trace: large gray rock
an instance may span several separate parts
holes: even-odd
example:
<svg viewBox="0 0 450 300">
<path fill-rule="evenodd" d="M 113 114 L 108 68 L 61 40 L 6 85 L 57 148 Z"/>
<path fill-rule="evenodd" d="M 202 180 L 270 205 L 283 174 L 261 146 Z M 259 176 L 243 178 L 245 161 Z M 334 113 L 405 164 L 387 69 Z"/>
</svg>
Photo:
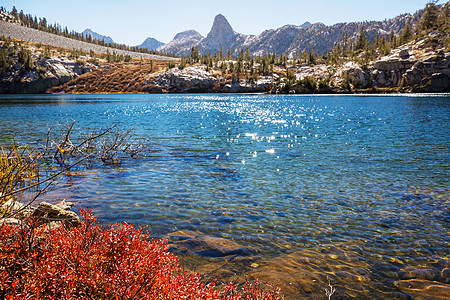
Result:
<svg viewBox="0 0 450 300">
<path fill-rule="evenodd" d="M 19 227 L 23 225 L 23 223 L 20 219 L 12 218 L 2 218 L 4 219 L 0 219 L 0 226 L 5 225 L 13 226 L 17 226 Z"/>
<path fill-rule="evenodd" d="M 449 77 L 443 74 L 439 73 L 434 73 L 430 78 L 426 78 L 422 80 L 423 91 L 430 92 L 445 92 L 449 91 L 449 81 L 450 83 Z"/>
<path fill-rule="evenodd" d="M 76 203 L 66 201 L 64 198 L 63 200 L 59 202 L 56 204 L 54 205 L 64 210 L 68 211 L 72 209 L 75 204 Z"/>
<path fill-rule="evenodd" d="M 402 77 L 405 84 L 412 86 L 418 84 L 422 81 L 422 77 L 418 69 L 414 67 L 405 72 Z"/>
<path fill-rule="evenodd" d="M 41 202 L 35 209 L 31 217 L 35 217 L 44 223 L 59 222 L 63 222 L 67 226 L 77 226 L 81 225 L 82 221 L 75 212 L 65 210 L 55 205 L 45 202 Z"/>
<path fill-rule="evenodd" d="M 385 86 L 388 84 L 388 80 L 387 80 L 385 72 L 377 72 L 376 75 L 375 79 L 377 84 L 380 86 L 384 87 Z"/>
<path fill-rule="evenodd" d="M 212 91 L 213 85 L 218 82 L 216 78 L 212 76 L 206 71 L 204 67 L 188 67 L 181 70 L 177 68 L 173 68 L 163 72 L 158 73 L 149 78 L 146 83 L 162 87 L 176 91 L 184 92 L 207 91 Z"/>
<path fill-rule="evenodd" d="M 2 211 L 10 213 L 14 213 L 18 211 L 23 210 L 25 207 L 25 205 L 17 201 L 16 201 L 12 198 L 11 198 L 2 205 L 1 208 Z"/>
</svg>

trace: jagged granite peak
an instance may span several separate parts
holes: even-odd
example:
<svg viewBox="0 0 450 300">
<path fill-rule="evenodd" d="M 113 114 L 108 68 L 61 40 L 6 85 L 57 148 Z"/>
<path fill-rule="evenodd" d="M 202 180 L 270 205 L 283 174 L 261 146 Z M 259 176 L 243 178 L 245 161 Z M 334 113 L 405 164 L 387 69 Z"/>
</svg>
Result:
<svg viewBox="0 0 450 300">
<path fill-rule="evenodd" d="M 301 26 L 300 24 L 300 27 L 310 27 L 308 26 L 313 25 L 308 21 L 304 22 Z"/>
<path fill-rule="evenodd" d="M 150 37 L 148 37 L 142 44 L 137 47 L 141 48 L 145 48 L 149 50 L 154 50 L 166 44 L 163 44 L 165 43 L 159 41 L 154 38 Z"/>
<path fill-rule="evenodd" d="M 198 45 L 200 41 L 204 38 L 200 33 L 194 30 L 188 30 L 179 33 L 175 35 L 174 39 L 168 43 L 158 48 L 157 51 L 169 54 L 177 55 L 178 56 L 189 55 L 192 47 Z"/>
<path fill-rule="evenodd" d="M 199 44 L 199 49 L 200 53 L 205 54 L 210 53 L 214 53 L 220 50 L 221 46 L 224 52 L 229 48 L 234 49 L 235 44 L 239 34 L 235 32 L 227 20 L 222 14 L 218 14 L 215 18 L 210 32 L 208 33 L 207 37 L 202 40 Z"/>
<path fill-rule="evenodd" d="M 81 33 L 86 37 L 90 35 L 93 39 L 96 39 L 100 41 L 102 40 L 106 43 L 115 43 L 111 37 L 109 36 L 105 36 L 91 30 L 92 29 L 87 28 Z"/>
<path fill-rule="evenodd" d="M 215 17 L 211 31 L 207 34 L 207 39 L 224 40 L 225 40 L 232 36 L 236 35 L 236 34 L 226 18 L 221 14 L 219 14 Z"/>
</svg>

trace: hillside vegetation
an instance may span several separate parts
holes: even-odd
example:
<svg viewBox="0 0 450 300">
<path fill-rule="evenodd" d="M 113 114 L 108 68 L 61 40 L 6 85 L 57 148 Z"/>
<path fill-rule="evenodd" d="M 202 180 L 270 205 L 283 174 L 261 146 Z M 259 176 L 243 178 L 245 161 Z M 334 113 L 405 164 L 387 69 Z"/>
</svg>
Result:
<svg viewBox="0 0 450 300">
<path fill-rule="evenodd" d="M 303 50 L 280 54 L 270 53 L 254 56 L 249 48 L 241 49 L 236 56 L 230 48 L 225 51 L 222 46 L 216 53 L 203 54 L 199 46 L 191 46 L 189 55 L 181 57 L 179 61 L 165 58 L 149 61 L 134 59 L 137 53 L 129 54 L 108 51 L 98 53 L 94 50 L 86 51 L 62 49 L 48 55 L 40 44 L 23 43 L 6 39 L 2 46 L 0 61 L 1 83 L 0 92 L 104 93 L 219 92 L 312 93 L 391 92 L 449 92 L 450 37 L 449 2 L 439 6 L 432 0 L 420 13 L 421 17 L 412 24 L 407 21 L 397 35 L 393 31 L 388 35 L 378 34 L 374 36 L 362 26 L 355 37 L 344 33 L 342 39 L 330 50 L 322 54 L 315 50 Z M 222 15 L 216 21 L 208 37 L 213 38 L 214 31 L 222 37 L 224 27 L 231 38 L 232 29 Z M 194 33 L 179 35 L 188 40 Z M 19 26 L 0 21 L 0 26 L 5 24 Z"/>
<path fill-rule="evenodd" d="M 94 33 L 87 34 L 87 31 L 80 33 L 68 29 L 67 26 L 63 28 L 61 25 L 56 23 L 52 24 L 47 21 L 45 17 L 41 18 L 34 17 L 30 14 L 26 14 L 22 11 L 18 12 L 15 6 L 14 6 L 9 14 L 4 7 L 0 7 L 0 20 L 11 23 L 11 25 L 19 25 L 23 28 L 19 29 L 24 33 L 27 34 L 27 38 L 23 38 L 16 36 L 13 37 L 35 42 L 35 40 L 30 39 L 35 35 L 39 35 L 37 31 L 43 32 L 51 34 L 51 38 L 60 44 L 62 40 L 63 42 L 78 46 L 59 45 L 52 43 L 48 43 L 57 46 L 69 48 L 80 48 L 85 51 L 91 50 L 98 52 L 106 52 L 105 47 L 112 48 L 119 53 L 124 54 L 124 51 L 142 54 L 149 54 L 163 56 L 171 56 L 169 55 L 160 53 L 156 51 L 136 46 L 129 46 L 112 42 L 112 39 L 106 40 L 102 38 L 93 37 Z M 0 29 L 4 36 L 11 30 L 17 30 L 21 27 L 13 26 L 8 26 L 10 27 Z M 58 39 L 57 36 L 67 38 L 73 41 Z M 85 44 L 91 44 L 90 49 L 85 48 L 90 46 Z M 81 43 L 74 43 L 74 41 L 83 42 Z M 42 34 L 40 38 L 44 37 L 46 36 Z M 45 41 L 36 41 L 39 42 L 46 43 Z M 93 45 L 97 45 L 101 47 L 91 46 Z M 17 35 L 17 31 L 13 34 Z M 133 56 L 133 55 L 129 53 L 127 54 Z"/>
</svg>

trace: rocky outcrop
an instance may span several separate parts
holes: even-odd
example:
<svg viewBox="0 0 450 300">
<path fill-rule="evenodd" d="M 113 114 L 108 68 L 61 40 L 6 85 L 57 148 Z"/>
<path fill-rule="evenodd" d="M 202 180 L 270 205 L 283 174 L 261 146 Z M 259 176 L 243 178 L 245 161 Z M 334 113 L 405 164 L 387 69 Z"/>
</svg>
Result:
<svg viewBox="0 0 450 300">
<path fill-rule="evenodd" d="M 17 23 L 17 20 L 10 14 L 2 10 L 0 10 L 0 20 L 3 21 L 13 23 Z"/>
<path fill-rule="evenodd" d="M 450 53 L 446 51 L 445 47 L 441 46 L 436 42 L 432 41 L 439 41 L 439 35 L 433 34 L 428 37 L 422 39 L 416 42 L 412 42 L 393 50 L 391 54 L 375 61 L 365 72 L 367 80 L 367 74 L 373 82 L 366 81 L 362 86 L 372 85 L 375 87 L 405 87 L 414 92 L 449 92 L 450 64 Z M 363 83 L 362 81 L 357 83 Z"/>
<path fill-rule="evenodd" d="M 55 224 L 54 222 L 62 223 L 67 226 L 77 226 L 81 225 L 81 220 L 76 213 L 65 209 L 57 205 L 53 205 L 49 203 L 42 202 L 35 208 L 31 216 L 44 223 L 51 223 L 51 226 Z"/>
<path fill-rule="evenodd" d="M 12 217 L 0 219 L 0 224 L 4 224 L 21 226 L 23 218 L 32 218 L 36 220 L 40 226 L 44 225 L 49 227 L 60 226 L 79 226 L 82 222 L 76 213 L 69 210 L 74 206 L 74 203 L 68 202 L 64 200 L 54 205 L 46 202 L 41 202 L 37 207 L 27 206 L 17 201 L 10 199 L 3 204 L 0 208 L 4 215 Z"/>
<path fill-rule="evenodd" d="M 224 79 L 220 73 L 215 71 L 207 71 L 205 66 L 191 66 L 181 70 L 178 68 L 174 68 L 154 74 L 149 75 L 146 80 L 146 85 L 154 86 L 158 88 L 157 90 L 164 90 L 168 92 L 183 93 L 205 92 L 234 93 L 257 93 L 268 92 L 277 78 L 276 75 L 260 77 L 256 82 L 250 82 L 245 80 L 241 80 L 234 82 Z"/>
<path fill-rule="evenodd" d="M 59 57 L 45 58 L 41 58 L 37 55 L 33 55 L 38 67 L 27 71 L 23 75 L 23 71 L 18 67 L 13 67 L 11 71 L 5 74 L 7 76 L 0 79 L 0 93 L 43 93 L 51 87 L 61 85 L 75 78 L 80 75 L 91 71 L 96 66 L 89 63 L 84 64 L 80 64 L 72 60 Z"/>
<path fill-rule="evenodd" d="M 265 76 L 261 77 L 255 82 L 251 82 L 244 80 L 240 80 L 235 83 L 228 83 L 224 85 L 222 84 L 217 92 L 228 93 L 265 93 L 271 90 L 278 76 L 270 75 L 272 76 Z"/>
<path fill-rule="evenodd" d="M 158 86 L 164 88 L 169 91 L 176 92 L 213 92 L 214 88 L 214 85 L 218 83 L 218 80 L 208 72 L 206 71 L 204 67 L 188 67 L 182 70 L 175 68 L 155 74 L 153 74 L 147 79 L 146 84 Z"/>
<path fill-rule="evenodd" d="M 337 69 L 336 73 L 331 77 L 332 82 L 333 80 L 334 85 L 338 86 L 342 85 L 345 80 L 349 80 L 353 84 L 355 88 L 365 88 L 369 85 L 369 81 L 370 75 L 357 64 L 353 61 L 347 63 L 343 66 Z"/>
</svg>

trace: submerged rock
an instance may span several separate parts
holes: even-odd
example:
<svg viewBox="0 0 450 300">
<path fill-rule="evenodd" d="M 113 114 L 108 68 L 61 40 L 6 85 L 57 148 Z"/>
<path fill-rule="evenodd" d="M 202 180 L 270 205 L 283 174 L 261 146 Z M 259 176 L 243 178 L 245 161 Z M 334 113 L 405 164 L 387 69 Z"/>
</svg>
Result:
<svg viewBox="0 0 450 300">
<path fill-rule="evenodd" d="M 418 279 L 413 279 L 409 280 L 404 280 L 396 281 L 395 284 L 399 290 L 415 299 L 447 299 L 450 294 L 450 288 L 448 285 L 433 281 Z"/>
<path fill-rule="evenodd" d="M 239 244 L 233 240 L 217 237 L 208 236 L 194 231 L 179 231 L 168 234 L 167 237 L 171 242 L 171 249 L 183 253 L 190 253 L 205 257 L 216 258 L 221 258 L 231 256 L 247 256 L 255 253 L 256 252 L 252 249 Z"/>
</svg>

